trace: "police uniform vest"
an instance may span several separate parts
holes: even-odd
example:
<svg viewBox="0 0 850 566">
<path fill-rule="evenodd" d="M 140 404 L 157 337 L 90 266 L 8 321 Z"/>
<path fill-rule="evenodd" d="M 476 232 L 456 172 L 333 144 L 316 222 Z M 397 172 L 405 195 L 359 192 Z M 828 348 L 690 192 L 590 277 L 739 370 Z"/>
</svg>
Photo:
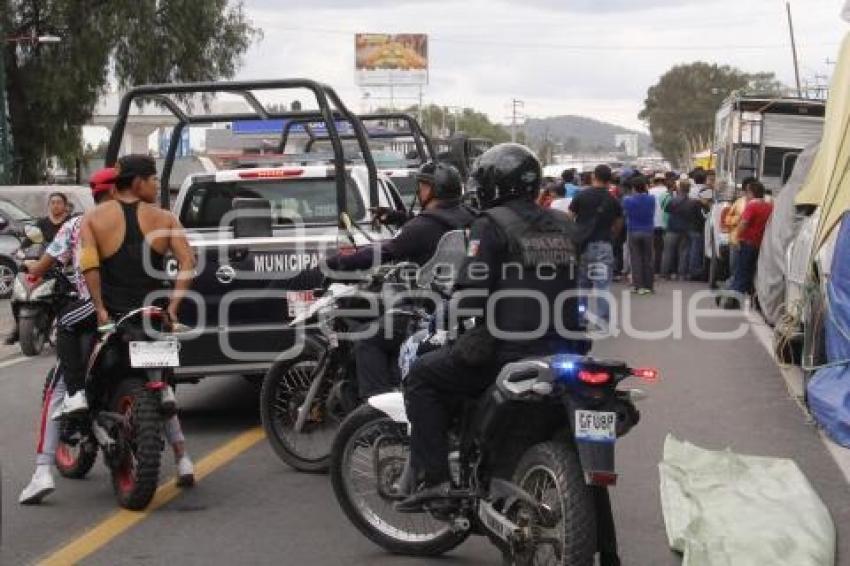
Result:
<svg viewBox="0 0 850 566">
<path fill-rule="evenodd" d="M 578 237 L 576 225 L 562 213 L 537 207 L 532 203 L 518 203 L 512 206 L 498 206 L 483 212 L 495 225 L 508 242 L 495 290 L 491 290 L 491 302 L 497 292 L 490 328 L 496 328 L 501 332 L 517 333 L 509 338 L 497 337 L 508 356 L 515 354 L 548 354 L 560 342 L 558 329 L 579 330 L 578 300 L 575 294 L 559 298 L 562 294 L 578 288 Z"/>
</svg>

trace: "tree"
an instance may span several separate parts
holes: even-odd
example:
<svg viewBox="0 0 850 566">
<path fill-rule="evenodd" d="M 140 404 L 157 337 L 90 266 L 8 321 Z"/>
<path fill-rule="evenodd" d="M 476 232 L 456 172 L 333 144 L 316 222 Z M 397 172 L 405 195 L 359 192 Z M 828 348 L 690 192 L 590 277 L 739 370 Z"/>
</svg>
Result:
<svg viewBox="0 0 850 566">
<path fill-rule="evenodd" d="M 509 141 L 510 135 L 502 125 L 492 123 L 486 115 L 471 108 L 464 108 L 459 112 L 452 112 L 445 108 L 435 105 L 429 105 L 422 108 L 422 127 L 425 132 L 433 136 L 446 129 L 452 134 L 460 132 L 472 137 L 489 139 L 496 143 Z M 418 114 L 418 106 L 412 106 L 403 111 L 415 116 Z"/>
<path fill-rule="evenodd" d="M 213 80 L 232 77 L 240 64 L 242 56 L 259 33 L 246 17 L 240 0 L 71 0 L 0 0 L 0 36 L 25 37 L 49 34 L 62 38 L 60 43 L 42 45 L 29 41 L 2 44 L 7 81 L 6 87 L 14 148 L 15 172 L 22 183 L 39 182 L 43 177 L 47 157 L 56 156 L 68 163 L 80 154 L 82 126 L 90 119 L 99 96 L 105 92 L 110 81 L 122 88 L 137 84 Z"/>
<path fill-rule="evenodd" d="M 650 87 L 639 118 L 648 122 L 654 145 L 666 159 L 678 164 L 686 163 L 691 153 L 703 149 L 710 143 L 713 136 L 715 115 L 724 99 L 734 90 L 744 90 L 754 93 L 770 95 L 780 94 L 785 88 L 775 77 L 773 73 L 747 73 L 729 66 L 720 66 L 703 62 L 696 62 L 691 64 L 675 66 L 662 76 L 657 84 Z"/>
</svg>

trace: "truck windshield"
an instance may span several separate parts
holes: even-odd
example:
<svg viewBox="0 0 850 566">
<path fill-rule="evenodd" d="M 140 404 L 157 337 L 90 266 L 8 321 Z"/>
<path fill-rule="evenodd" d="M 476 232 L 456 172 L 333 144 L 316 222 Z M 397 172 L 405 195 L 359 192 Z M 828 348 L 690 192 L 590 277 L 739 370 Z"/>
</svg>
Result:
<svg viewBox="0 0 850 566">
<path fill-rule="evenodd" d="M 273 225 L 290 225 L 294 223 L 317 224 L 335 224 L 337 220 L 336 180 L 324 179 L 299 179 L 218 183 L 214 182 L 198 183 L 189 188 L 181 219 L 186 228 L 217 228 L 222 226 L 222 220 L 233 208 L 233 198 L 262 198 L 270 203 Z M 350 216 L 355 219 L 362 219 L 365 215 L 364 204 L 350 179 L 347 184 L 347 205 Z"/>
</svg>

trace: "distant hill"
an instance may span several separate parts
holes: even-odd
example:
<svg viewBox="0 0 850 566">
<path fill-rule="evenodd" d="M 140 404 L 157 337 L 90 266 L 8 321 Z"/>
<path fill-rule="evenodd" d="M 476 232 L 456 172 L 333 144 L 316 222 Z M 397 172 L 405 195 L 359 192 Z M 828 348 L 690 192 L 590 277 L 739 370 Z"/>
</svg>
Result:
<svg viewBox="0 0 850 566">
<path fill-rule="evenodd" d="M 645 150 L 651 144 L 651 138 L 646 134 L 612 124 L 589 118 L 579 116 L 567 115 L 540 119 L 530 119 L 526 121 L 525 128 L 531 144 L 538 144 L 547 138 L 557 143 L 563 144 L 565 152 L 569 153 L 581 151 L 615 150 L 615 134 L 638 133 L 641 150 Z"/>
</svg>

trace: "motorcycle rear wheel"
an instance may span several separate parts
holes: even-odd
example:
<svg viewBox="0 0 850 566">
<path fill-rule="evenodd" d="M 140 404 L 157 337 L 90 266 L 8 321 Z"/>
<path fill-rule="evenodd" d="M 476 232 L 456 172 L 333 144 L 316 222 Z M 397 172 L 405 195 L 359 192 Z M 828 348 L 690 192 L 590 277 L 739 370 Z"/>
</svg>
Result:
<svg viewBox="0 0 850 566">
<path fill-rule="evenodd" d="M 294 431 L 299 408 L 303 402 L 313 382 L 318 379 L 329 381 L 329 375 L 317 375 L 317 369 L 323 352 L 317 346 L 307 347 L 302 356 L 291 361 L 274 365 L 267 373 L 263 381 L 260 398 L 261 420 L 270 445 L 281 460 L 298 471 L 310 473 L 326 473 L 329 467 L 331 448 L 341 417 L 330 413 L 325 402 L 331 386 L 330 382 L 322 383 L 301 432 Z M 326 366 L 328 372 L 334 371 L 333 366 Z"/>
<path fill-rule="evenodd" d="M 549 544 L 536 547 L 533 556 L 528 560 L 531 564 L 567 566 L 588 566 L 593 564 L 596 550 L 596 517 L 591 490 L 586 484 L 576 450 L 564 442 L 549 441 L 532 446 L 521 458 L 514 473 L 514 483 L 540 502 L 546 504 L 560 519 L 552 530 L 558 531 L 558 549 Z M 550 547 L 552 552 L 543 552 Z"/>
<path fill-rule="evenodd" d="M 43 313 L 32 317 L 23 317 L 18 320 L 19 330 L 19 341 L 22 353 L 27 356 L 31 357 L 39 355 L 42 351 L 47 340 L 46 332 L 42 325 L 42 321 Z"/>
<path fill-rule="evenodd" d="M 122 458 L 116 465 L 110 467 L 113 487 L 117 501 L 121 507 L 132 510 L 142 510 L 150 503 L 158 486 L 160 458 L 164 444 L 162 434 L 162 419 L 159 409 L 159 399 L 156 393 L 146 389 L 143 380 L 136 378 L 128 378 L 121 381 L 116 388 L 111 405 L 113 411 L 128 417 L 127 427 L 123 428 L 119 442 L 124 443 Z"/>
<path fill-rule="evenodd" d="M 430 557 L 442 555 L 463 543 L 469 535 L 469 531 L 453 532 L 447 523 L 434 519 L 428 513 L 414 514 L 400 514 L 392 508 L 393 502 L 383 500 L 378 484 L 384 479 L 388 482 L 397 478 L 381 478 L 392 462 L 378 470 L 373 469 L 375 463 L 394 461 L 396 465 L 403 465 L 409 454 L 406 435 L 393 437 L 392 432 L 400 427 L 385 414 L 368 405 L 363 405 L 348 416 L 343 423 L 334 442 L 330 472 L 334 493 L 343 511 L 356 528 L 375 544 L 392 553 L 404 555 Z M 399 449 L 397 454 L 374 455 L 375 448 L 371 443 L 380 436 L 383 442 L 394 441 Z M 357 482 L 363 483 L 363 490 L 357 490 Z M 373 501 L 366 500 L 374 494 Z M 417 523 L 423 528 L 415 529 Z"/>
</svg>

